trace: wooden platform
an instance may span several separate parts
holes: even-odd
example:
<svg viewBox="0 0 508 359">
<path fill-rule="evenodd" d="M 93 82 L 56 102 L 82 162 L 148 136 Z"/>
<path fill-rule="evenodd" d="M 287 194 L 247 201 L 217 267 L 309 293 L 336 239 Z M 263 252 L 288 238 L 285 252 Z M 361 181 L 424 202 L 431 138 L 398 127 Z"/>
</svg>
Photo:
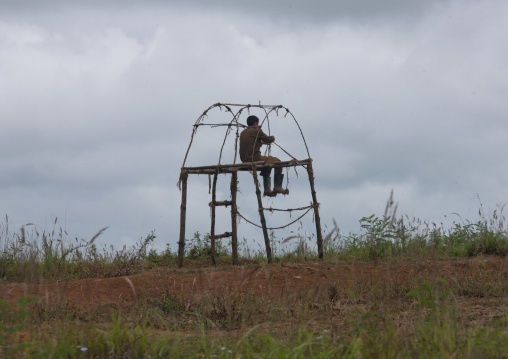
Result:
<svg viewBox="0 0 508 359">
<path fill-rule="evenodd" d="M 259 171 L 260 169 L 267 168 L 272 168 L 304 166 L 311 164 L 312 159 L 307 159 L 303 160 L 294 160 L 268 164 L 263 161 L 255 162 L 246 162 L 238 164 L 220 164 L 208 166 L 188 167 L 183 167 L 181 171 L 185 171 L 190 174 L 204 174 L 225 173 L 231 173 L 239 171 L 246 171 L 250 170 L 254 168 Z"/>
</svg>

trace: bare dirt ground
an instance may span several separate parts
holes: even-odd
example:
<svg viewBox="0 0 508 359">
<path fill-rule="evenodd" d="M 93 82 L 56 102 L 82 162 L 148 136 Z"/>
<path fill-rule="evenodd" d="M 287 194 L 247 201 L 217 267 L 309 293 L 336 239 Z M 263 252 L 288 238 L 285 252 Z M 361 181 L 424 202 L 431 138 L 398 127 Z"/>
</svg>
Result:
<svg viewBox="0 0 508 359">
<path fill-rule="evenodd" d="M 418 261 L 401 260 L 378 263 L 340 263 L 318 262 L 271 264 L 178 269 L 170 268 L 155 270 L 125 277 L 105 278 L 95 278 L 65 282 L 38 284 L 14 283 L 0 283 L 0 299 L 13 303 L 16 299 L 28 296 L 37 296 L 42 305 L 65 304 L 82 311 L 92 310 L 104 306 L 127 307 L 140 301 L 169 295 L 180 298 L 192 305 L 208 292 L 226 290 L 243 292 L 250 291 L 255 294 L 270 298 L 298 297 L 317 301 L 336 298 L 349 291 L 370 293 L 376 288 L 388 295 L 397 295 L 403 299 L 405 293 L 424 281 L 431 281 L 442 278 L 452 287 L 458 290 L 457 299 L 469 304 L 468 315 L 473 316 L 490 316 L 508 313 L 508 297 L 505 290 L 497 291 L 497 295 L 489 295 L 496 292 L 496 287 L 483 288 L 481 283 L 493 283 L 501 288 L 508 287 L 508 258 L 492 257 L 476 257 L 471 259 Z M 488 310 L 495 301 L 495 308 Z"/>
</svg>

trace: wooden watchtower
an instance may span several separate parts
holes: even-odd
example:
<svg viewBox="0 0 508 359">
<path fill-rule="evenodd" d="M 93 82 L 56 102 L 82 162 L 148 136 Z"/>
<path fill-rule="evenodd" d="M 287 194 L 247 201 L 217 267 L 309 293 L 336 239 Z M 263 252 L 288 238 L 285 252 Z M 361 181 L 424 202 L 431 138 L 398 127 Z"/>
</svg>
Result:
<svg viewBox="0 0 508 359">
<path fill-rule="evenodd" d="M 203 112 L 194 125 L 190 142 L 182 166 L 178 184 L 181 191 L 180 230 L 178 246 L 178 266 L 182 268 L 185 251 L 185 237 L 187 198 L 187 182 L 189 174 L 205 174 L 213 177 L 211 184 L 211 217 L 210 242 L 212 264 L 216 266 L 216 258 L 215 247 L 216 239 L 231 237 L 232 249 L 232 264 L 238 264 L 237 222 L 239 216 L 247 222 L 261 228 L 263 233 L 268 263 L 272 262 L 271 248 L 269 239 L 268 230 L 284 228 L 296 222 L 313 209 L 314 213 L 318 253 L 319 258 L 323 260 L 323 242 L 319 212 L 319 204 L 317 200 L 314 182 L 314 174 L 312 166 L 312 160 L 302 131 L 297 121 L 289 109 L 281 105 L 276 106 L 262 105 L 247 105 L 223 103 L 216 103 Z M 272 164 L 268 164 L 264 162 L 255 162 L 237 163 L 238 146 L 240 129 L 246 126 L 238 122 L 243 111 L 248 111 L 252 108 L 260 108 L 266 113 L 261 125 L 264 121 L 270 122 L 270 114 L 285 111 L 284 117 L 291 116 L 301 135 L 308 158 L 301 160 L 296 159 L 280 146 L 275 143 L 280 149 L 290 156 L 293 160 Z M 280 167 L 285 168 L 299 166 L 305 168 L 308 174 L 312 199 L 312 204 L 306 207 L 287 209 L 264 208 L 263 204 L 258 176 L 258 171 L 266 167 L 275 168 Z M 185 166 L 197 129 L 202 126 L 223 126 L 227 128 L 217 164 L 194 167 Z M 258 211 L 260 219 L 260 225 L 251 222 L 240 214 L 237 207 L 238 171 L 248 171 L 252 173 L 258 205 Z M 264 210 L 277 211 L 289 211 L 298 210 L 305 211 L 300 217 L 288 224 L 277 228 L 267 228 Z M 215 234 L 215 209 L 219 206 L 231 206 L 231 231 L 220 234 Z M 230 185 L 231 199 L 223 201 L 216 201 L 217 174 L 231 174 L 231 181 Z M 235 144 L 234 148 L 235 154 L 233 164 L 220 164 L 227 137 L 232 131 L 236 132 Z M 208 112 L 216 107 L 227 112 L 233 117 L 229 123 L 216 123 L 212 124 L 204 122 Z"/>
</svg>

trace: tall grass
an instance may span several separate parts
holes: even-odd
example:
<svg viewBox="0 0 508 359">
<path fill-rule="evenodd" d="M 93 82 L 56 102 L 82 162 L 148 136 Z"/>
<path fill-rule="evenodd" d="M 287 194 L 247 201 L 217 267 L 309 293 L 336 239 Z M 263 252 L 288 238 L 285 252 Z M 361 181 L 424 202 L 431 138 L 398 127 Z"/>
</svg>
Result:
<svg viewBox="0 0 508 359">
<path fill-rule="evenodd" d="M 324 239 L 327 259 L 357 259 L 369 261 L 375 261 L 396 256 L 404 256 L 424 258 L 437 258 L 472 257 L 480 254 L 505 256 L 508 252 L 508 230 L 503 212 L 504 206 L 500 206 L 487 217 L 480 203 L 479 218 L 475 221 L 463 220 L 457 215 L 460 221 L 454 221 L 450 228 L 445 228 L 443 224 L 430 223 L 416 218 L 411 219 L 407 216 L 396 217 L 396 208 L 390 198 L 383 216 L 373 215 L 360 219 L 360 233 L 356 234 L 343 235 L 334 221 L 334 226 Z"/>
<path fill-rule="evenodd" d="M 32 224 L 28 224 L 15 231 L 10 231 L 8 217 L 6 216 L 4 221 L 0 222 L 0 281 L 14 281 L 35 282 L 77 279 L 95 277 L 107 277 L 127 275 L 138 272 L 143 268 L 144 261 L 148 254 L 148 248 L 156 237 L 152 231 L 145 239 L 140 238 L 137 244 L 130 248 L 124 247 L 118 251 L 111 247 L 103 246 L 101 251 L 95 243 L 96 239 L 108 228 L 101 229 L 89 240 L 75 238 L 74 240 L 69 240 L 67 232 L 57 225 L 57 218 L 54 222 L 53 230 L 40 230 Z"/>
<path fill-rule="evenodd" d="M 455 258 L 476 256 L 481 254 L 505 256 L 508 252 L 508 232 L 502 206 L 487 216 L 480 205 L 478 221 L 461 220 L 453 223 L 450 228 L 406 216 L 396 217 L 396 208 L 390 198 L 384 216 L 370 215 L 359 220 L 360 232 L 343 235 L 335 221 L 324 237 L 325 261 L 380 261 L 396 257 L 429 258 Z M 94 277 L 111 277 L 137 273 L 149 268 L 175 266 L 176 251 L 172 251 L 169 243 L 161 253 L 151 247 L 156 237 L 153 231 L 130 248 L 124 247 L 119 250 L 109 246 L 98 247 L 94 242 L 106 228 L 101 230 L 89 240 L 79 239 L 69 240 L 66 232 L 54 222 L 53 230 L 40 230 L 31 224 L 11 232 L 7 216 L 0 224 L 0 281 L 25 281 L 30 282 L 64 280 Z M 276 232 L 269 233 L 274 262 L 317 260 L 315 235 L 307 236 L 301 227 L 297 234 L 284 239 L 276 237 Z M 187 241 L 186 250 L 187 263 L 194 265 L 210 265 L 210 248 L 208 236 L 197 232 Z M 241 262 L 263 262 L 265 258 L 264 248 L 252 249 L 245 239 L 240 245 Z M 230 245 L 223 239 L 216 242 L 219 263 L 230 263 Z"/>
</svg>

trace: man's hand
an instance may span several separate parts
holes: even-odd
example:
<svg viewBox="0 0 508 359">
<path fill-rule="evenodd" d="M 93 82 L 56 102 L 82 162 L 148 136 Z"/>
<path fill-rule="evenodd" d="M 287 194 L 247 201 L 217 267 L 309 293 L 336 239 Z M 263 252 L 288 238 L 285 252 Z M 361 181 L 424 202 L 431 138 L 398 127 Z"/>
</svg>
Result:
<svg viewBox="0 0 508 359">
<path fill-rule="evenodd" d="M 269 144 L 275 142 L 275 137 L 273 136 L 267 136 L 267 140 L 263 140 L 262 143 L 265 144 Z"/>
</svg>

